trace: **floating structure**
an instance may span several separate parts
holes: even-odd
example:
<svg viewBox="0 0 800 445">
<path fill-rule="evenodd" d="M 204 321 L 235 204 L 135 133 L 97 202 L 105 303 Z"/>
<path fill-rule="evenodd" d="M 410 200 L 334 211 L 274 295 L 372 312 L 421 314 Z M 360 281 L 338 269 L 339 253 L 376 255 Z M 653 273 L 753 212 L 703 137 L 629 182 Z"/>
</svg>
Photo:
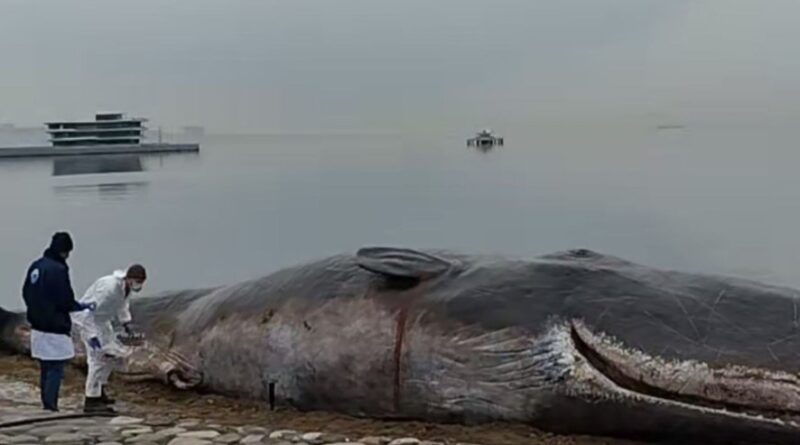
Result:
<svg viewBox="0 0 800 445">
<path fill-rule="evenodd" d="M 491 130 L 486 129 L 479 132 L 474 137 L 467 139 L 467 145 L 470 146 L 482 147 L 503 146 L 503 138 L 494 135 Z"/>
<path fill-rule="evenodd" d="M 108 113 L 96 113 L 94 121 L 57 121 L 45 123 L 51 146 L 37 146 L 0 148 L 0 158 L 21 157 L 45 157 L 82 155 L 137 154 L 199 152 L 199 145 L 195 143 L 176 144 L 162 143 L 160 136 L 158 143 L 143 143 L 146 119 L 126 117 L 124 113 L 112 112 Z"/>
<path fill-rule="evenodd" d="M 139 118 L 126 118 L 123 113 L 96 113 L 94 121 L 62 121 L 46 123 L 52 145 L 56 147 L 73 146 L 120 145 L 137 145 L 141 142 L 145 128 L 144 123 L 147 119 Z"/>
</svg>

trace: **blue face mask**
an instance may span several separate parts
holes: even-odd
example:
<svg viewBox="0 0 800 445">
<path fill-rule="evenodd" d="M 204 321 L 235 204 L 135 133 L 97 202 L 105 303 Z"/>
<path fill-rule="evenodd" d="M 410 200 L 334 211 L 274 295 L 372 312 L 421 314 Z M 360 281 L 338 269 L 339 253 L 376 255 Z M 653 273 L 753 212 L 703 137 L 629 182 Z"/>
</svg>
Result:
<svg viewBox="0 0 800 445">
<path fill-rule="evenodd" d="M 137 293 L 141 291 L 142 290 L 143 284 L 140 282 L 133 282 L 130 287 L 132 291 Z"/>
</svg>

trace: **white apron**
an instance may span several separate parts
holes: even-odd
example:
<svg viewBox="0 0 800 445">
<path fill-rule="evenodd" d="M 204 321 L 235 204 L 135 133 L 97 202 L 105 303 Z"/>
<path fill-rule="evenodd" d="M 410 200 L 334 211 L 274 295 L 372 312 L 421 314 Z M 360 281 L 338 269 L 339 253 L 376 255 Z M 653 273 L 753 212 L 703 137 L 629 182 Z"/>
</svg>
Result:
<svg viewBox="0 0 800 445">
<path fill-rule="evenodd" d="M 52 361 L 61 360 L 69 360 L 73 358 L 75 354 L 73 342 L 71 337 L 67 335 L 43 332 L 32 329 L 30 334 L 31 350 L 31 356 L 35 359 Z"/>
</svg>

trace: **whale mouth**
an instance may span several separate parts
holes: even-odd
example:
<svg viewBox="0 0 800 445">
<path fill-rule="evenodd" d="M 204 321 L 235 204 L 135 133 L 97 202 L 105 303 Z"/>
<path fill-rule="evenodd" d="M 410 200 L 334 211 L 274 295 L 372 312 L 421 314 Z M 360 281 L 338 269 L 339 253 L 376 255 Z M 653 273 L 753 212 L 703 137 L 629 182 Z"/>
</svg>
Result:
<svg viewBox="0 0 800 445">
<path fill-rule="evenodd" d="M 203 373 L 194 365 L 192 361 L 178 351 L 171 350 L 159 344 L 148 341 L 132 346 L 132 352 L 125 362 L 124 366 L 117 370 L 121 378 L 130 382 L 138 382 L 154 380 L 182 390 L 192 389 L 202 384 L 203 380 Z"/>
<path fill-rule="evenodd" d="M 127 371 L 118 371 L 120 378 L 125 381 L 132 382 L 138 382 L 148 380 L 153 380 L 153 376 L 150 372 Z"/>
<path fill-rule="evenodd" d="M 181 390 L 186 390 L 194 388 L 202 384 L 203 380 L 203 376 L 201 372 L 193 370 L 186 370 L 168 363 L 159 366 L 160 370 L 156 373 L 148 371 L 134 371 L 130 370 L 120 371 L 118 373 L 122 379 L 128 382 L 139 382 L 157 380 Z"/>
<path fill-rule="evenodd" d="M 573 321 L 568 326 L 570 339 L 581 362 L 602 379 L 588 379 L 594 385 L 602 386 L 615 392 L 688 408 L 762 422 L 769 422 L 800 429 L 800 376 L 791 373 L 738 366 L 713 368 L 703 363 L 687 361 L 668 361 L 626 348 L 619 342 L 611 338 L 593 333 L 580 321 Z"/>
<path fill-rule="evenodd" d="M 171 385 L 181 390 L 191 389 L 201 385 L 203 378 L 203 374 L 197 371 L 187 372 L 178 368 L 167 371 L 165 377 L 167 382 Z"/>
<path fill-rule="evenodd" d="M 182 390 L 192 389 L 202 384 L 203 380 L 203 373 L 195 367 L 184 357 L 180 354 L 174 351 L 166 351 L 162 353 L 164 359 L 159 366 L 159 374 L 164 382 L 169 385 Z"/>
</svg>

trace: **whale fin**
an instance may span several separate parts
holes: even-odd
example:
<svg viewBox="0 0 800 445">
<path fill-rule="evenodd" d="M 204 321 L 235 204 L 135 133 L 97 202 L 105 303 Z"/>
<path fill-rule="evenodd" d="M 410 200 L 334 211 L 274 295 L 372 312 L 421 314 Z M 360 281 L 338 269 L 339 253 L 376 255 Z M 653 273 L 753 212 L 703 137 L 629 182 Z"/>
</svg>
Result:
<svg viewBox="0 0 800 445">
<path fill-rule="evenodd" d="M 411 249 L 386 247 L 367 247 L 358 250 L 356 257 L 358 266 L 366 270 L 392 278 L 425 280 L 441 274 L 448 270 L 451 266 L 450 261 L 422 252 Z"/>
</svg>

